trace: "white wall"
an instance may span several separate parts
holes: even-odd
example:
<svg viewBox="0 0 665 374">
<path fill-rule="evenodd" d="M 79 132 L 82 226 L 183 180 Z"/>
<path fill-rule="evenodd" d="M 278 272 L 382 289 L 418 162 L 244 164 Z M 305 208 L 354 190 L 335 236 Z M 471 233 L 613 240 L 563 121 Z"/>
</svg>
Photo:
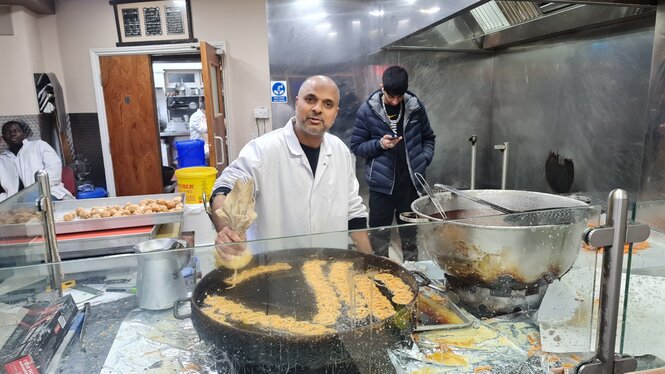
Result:
<svg viewBox="0 0 665 374">
<path fill-rule="evenodd" d="M 38 16 L 22 7 L 12 6 L 10 14 L 13 26 L 13 35 L 0 36 L 0 72 L 2 72 L 2 89 L 0 89 L 0 115 L 31 115 L 38 114 L 38 112 L 33 72 L 44 72 L 44 61 L 41 46 Z"/>
<path fill-rule="evenodd" d="M 12 7 L 12 18 L 15 34 L 11 36 L 0 36 L 0 47 L 3 57 L 0 61 L 0 69 L 9 80 L 4 82 L 11 90 L 0 90 L 0 114 L 38 114 L 31 73 L 47 70 L 57 75 L 64 89 L 67 112 L 97 112 L 92 82 L 89 49 L 115 47 L 117 36 L 113 8 L 107 0 L 55 0 L 56 14 L 48 16 L 37 16 L 21 7 Z M 192 20 L 195 38 L 207 41 L 225 41 L 227 46 L 226 66 L 227 120 L 230 135 L 229 148 L 232 158 L 236 157 L 242 145 L 249 141 L 256 130 L 252 108 L 260 106 L 270 109 L 268 46 L 266 18 L 266 0 L 191 0 Z"/>
</svg>

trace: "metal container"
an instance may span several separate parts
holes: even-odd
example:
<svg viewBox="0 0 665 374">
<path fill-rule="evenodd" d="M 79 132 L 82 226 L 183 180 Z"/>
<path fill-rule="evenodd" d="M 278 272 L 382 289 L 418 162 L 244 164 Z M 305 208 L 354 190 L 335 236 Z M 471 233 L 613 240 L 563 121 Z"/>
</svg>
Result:
<svg viewBox="0 0 665 374">
<path fill-rule="evenodd" d="M 439 224 L 422 226 L 425 248 L 435 262 L 448 274 L 465 283 L 492 289 L 498 286 L 508 286 L 512 289 L 522 289 L 541 284 L 546 284 L 560 277 L 571 268 L 580 251 L 583 233 L 593 209 L 583 202 L 562 196 L 536 192 L 511 190 L 474 190 L 467 193 L 509 209 L 520 211 L 553 208 L 574 208 L 562 210 L 552 210 L 511 216 L 501 214 L 475 202 L 445 193 L 436 193 L 437 198 L 449 216 L 476 217 L 468 219 L 444 221 Z M 436 210 L 428 197 L 421 197 L 413 202 L 411 208 L 421 219 L 438 220 L 431 216 Z M 555 217 L 554 224 L 547 224 L 549 216 Z M 532 223 L 523 218 L 530 216 L 534 219 Z"/>
<path fill-rule="evenodd" d="M 137 281 L 137 296 L 140 308 L 150 310 L 161 310 L 171 308 L 176 300 L 186 297 L 187 291 L 181 270 L 189 261 L 191 251 L 178 252 L 177 249 L 185 247 L 186 243 L 178 239 L 168 238 L 164 239 L 156 239 L 143 242 L 134 246 L 135 251 L 141 254 L 138 258 Z"/>
</svg>

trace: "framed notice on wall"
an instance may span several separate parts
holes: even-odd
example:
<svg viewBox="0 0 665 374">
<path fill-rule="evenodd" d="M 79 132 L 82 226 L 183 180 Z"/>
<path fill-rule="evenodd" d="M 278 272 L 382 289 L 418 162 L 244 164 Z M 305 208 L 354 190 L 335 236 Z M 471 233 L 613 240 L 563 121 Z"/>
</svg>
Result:
<svg viewBox="0 0 665 374">
<path fill-rule="evenodd" d="M 157 44 L 194 42 L 198 41 L 193 36 L 190 7 L 190 0 L 153 0 L 144 1 L 122 0 L 112 0 L 108 3 L 113 5 L 115 16 L 118 39 L 117 46 L 131 46 Z"/>
</svg>

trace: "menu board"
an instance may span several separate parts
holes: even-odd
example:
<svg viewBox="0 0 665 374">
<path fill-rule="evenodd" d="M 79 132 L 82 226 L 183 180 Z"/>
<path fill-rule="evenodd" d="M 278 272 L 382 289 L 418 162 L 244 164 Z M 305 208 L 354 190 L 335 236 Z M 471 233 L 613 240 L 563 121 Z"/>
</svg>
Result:
<svg viewBox="0 0 665 374">
<path fill-rule="evenodd" d="M 145 1 L 138 2 L 125 0 L 111 0 L 110 2 L 114 7 L 119 41 L 117 46 L 132 45 L 140 45 L 166 43 L 192 42 L 196 40 L 193 35 L 190 11 L 190 0 L 167 0 Z"/>
</svg>

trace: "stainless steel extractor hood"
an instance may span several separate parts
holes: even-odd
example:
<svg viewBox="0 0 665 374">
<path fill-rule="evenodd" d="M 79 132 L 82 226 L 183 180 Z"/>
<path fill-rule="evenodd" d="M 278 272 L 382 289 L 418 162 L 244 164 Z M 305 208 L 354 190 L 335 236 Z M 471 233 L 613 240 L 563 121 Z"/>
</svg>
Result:
<svg viewBox="0 0 665 374">
<path fill-rule="evenodd" d="M 645 1 L 640 0 L 594 1 L 553 1 L 547 2 L 525 1 L 509 1 L 494 0 L 490 1 L 479 1 L 478 5 L 449 19 L 443 19 L 384 47 L 388 49 L 408 49 L 477 52 L 487 52 L 566 33 L 623 22 L 637 18 L 655 16 L 655 0 Z"/>
</svg>

